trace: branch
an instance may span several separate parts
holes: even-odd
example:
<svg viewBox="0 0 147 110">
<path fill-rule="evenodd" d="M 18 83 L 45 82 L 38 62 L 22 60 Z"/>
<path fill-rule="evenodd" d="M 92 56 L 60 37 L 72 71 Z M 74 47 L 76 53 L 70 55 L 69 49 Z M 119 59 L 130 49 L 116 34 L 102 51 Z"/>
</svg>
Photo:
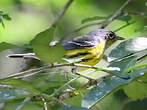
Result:
<svg viewBox="0 0 147 110">
<path fill-rule="evenodd" d="M 42 67 L 34 69 L 32 69 L 25 71 L 14 74 L 4 78 L 1 78 L 0 81 L 7 80 L 5 79 L 17 78 L 21 78 L 25 76 L 25 75 L 29 76 L 32 75 L 37 74 L 46 70 L 48 70 L 52 68 L 61 67 L 67 66 L 70 67 L 78 67 L 90 69 L 95 69 L 97 71 L 101 71 L 106 72 L 110 74 L 113 74 L 111 71 L 103 68 L 93 67 L 95 66 L 85 65 L 77 64 L 71 63 L 73 64 L 59 64 L 51 66 L 49 65 Z"/>
<path fill-rule="evenodd" d="M 55 92 L 51 94 L 50 97 L 50 98 L 55 96 L 55 95 L 59 93 L 59 91 L 60 91 L 65 87 L 69 85 L 71 83 L 81 77 L 78 77 L 80 76 L 76 77 L 72 79 L 66 83 L 62 86 L 58 88 L 58 89 L 54 91 Z"/>
<path fill-rule="evenodd" d="M 103 76 L 95 80 L 89 80 L 85 85 L 80 88 L 76 90 L 73 90 L 65 92 L 60 92 L 60 94 L 58 95 L 57 99 L 61 101 L 64 101 L 66 99 L 73 98 L 71 97 L 77 96 L 77 92 L 79 91 L 79 92 L 84 90 L 85 92 L 85 88 L 86 89 L 95 85 L 96 85 L 103 80 L 109 77 L 111 77 L 111 75 L 105 75 L 107 76 Z M 52 100 L 49 104 L 51 106 L 52 106 L 58 103 L 56 100 Z M 55 93 L 52 94 L 52 96 L 53 98 L 56 94 L 56 90 Z M 64 88 L 65 86 L 61 86 L 60 88 Z M 67 84 L 64 85 L 68 86 L 66 85 L 69 85 L 71 82 Z M 58 89 L 58 94 L 59 92 L 59 91 L 62 89 Z"/>
<path fill-rule="evenodd" d="M 25 75 L 29 76 L 32 75 L 40 73 L 46 70 L 48 70 L 52 68 L 61 67 L 67 66 L 70 67 L 78 67 L 90 69 L 95 69 L 97 71 L 102 71 L 108 73 L 112 75 L 116 75 L 116 74 L 115 74 L 110 70 L 108 69 L 100 68 L 93 66 L 88 65 L 78 64 L 70 63 L 72 64 L 64 64 L 50 65 L 52 66 L 49 65 L 42 67 L 34 69 L 32 69 L 22 72 L 14 74 L 4 78 L 1 78 L 0 81 L 1 81 L 12 78 L 18 78 L 27 77 Z M 125 79 L 127 79 L 130 77 L 126 75 L 121 75 L 117 74 L 117 76 L 118 77 Z M 87 78 L 85 76 L 82 77 Z M 81 75 L 80 75 L 78 76 L 83 76 Z"/>
<path fill-rule="evenodd" d="M 57 17 L 51 25 L 51 27 L 55 27 L 61 19 L 71 4 L 74 0 L 69 0 L 61 11 L 59 15 L 58 17 L 57 15 Z"/>
<path fill-rule="evenodd" d="M 21 72 L 14 74 L 13 74 L 9 76 L 4 78 L 0 78 L 0 82 L 1 81 L 8 79 L 19 77 L 30 74 L 36 73 L 36 74 L 41 72 L 44 71 L 45 67 L 46 66 L 34 69 L 31 69 Z"/>
<path fill-rule="evenodd" d="M 70 33 L 69 35 L 80 31 L 85 28 L 96 25 L 101 25 L 101 28 L 105 28 L 107 26 L 115 19 L 119 16 L 120 16 L 120 14 L 124 13 L 123 10 L 128 4 L 131 0 L 127 0 L 120 8 L 118 11 L 117 11 L 112 15 L 108 18 L 108 20 L 96 23 L 91 23 L 80 27 L 76 29 L 71 32 Z M 121 29 L 122 29 L 122 28 L 121 27 Z M 67 35 L 68 35 L 68 34 L 67 33 Z"/>
<path fill-rule="evenodd" d="M 85 28 L 96 25 L 100 25 L 104 23 L 103 22 L 99 22 L 97 23 L 93 23 L 87 24 L 76 29 L 70 33 L 70 34 L 78 32 Z"/>
<path fill-rule="evenodd" d="M 108 20 L 103 23 L 101 27 L 101 28 L 105 28 L 106 27 L 114 20 L 121 14 L 123 10 L 128 4 L 131 0 L 127 0 L 114 14 L 109 18 L 108 19 Z"/>
<path fill-rule="evenodd" d="M 15 109 L 18 110 L 22 110 L 22 109 L 27 102 L 31 100 L 31 98 L 30 97 L 26 97 L 22 103 L 21 101 L 21 104 Z"/>
</svg>

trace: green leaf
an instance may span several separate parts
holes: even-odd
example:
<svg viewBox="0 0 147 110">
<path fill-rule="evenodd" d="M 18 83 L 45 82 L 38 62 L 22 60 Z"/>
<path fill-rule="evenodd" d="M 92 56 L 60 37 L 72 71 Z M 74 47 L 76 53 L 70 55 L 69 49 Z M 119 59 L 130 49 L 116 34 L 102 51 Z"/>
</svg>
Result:
<svg viewBox="0 0 147 110">
<path fill-rule="evenodd" d="M 29 93 L 23 90 L 19 90 L 15 89 L 16 90 L 0 90 L 0 103 L 3 103 L 9 100 L 14 99 L 18 97 L 25 96 L 23 95 L 28 95 Z"/>
<path fill-rule="evenodd" d="M 89 109 L 81 107 L 69 106 L 71 107 L 65 107 L 58 109 L 61 110 L 89 110 Z"/>
<path fill-rule="evenodd" d="M 48 63 L 48 62 L 52 63 L 55 62 L 59 62 L 61 61 L 63 56 L 64 56 L 65 51 L 63 46 L 62 45 L 58 43 L 54 46 L 51 46 L 49 45 L 53 39 L 53 35 L 55 28 L 51 28 L 49 29 L 48 29 L 38 34 L 31 42 L 32 46 L 33 46 L 33 50 L 38 58 L 43 61 Z"/>
<path fill-rule="evenodd" d="M 0 15 L 0 23 L 4 22 L 3 21 L 2 15 Z"/>
<path fill-rule="evenodd" d="M 23 99 L 25 98 L 20 98 L 15 100 L 9 101 L 6 103 L 6 106 L 4 106 L 3 110 L 43 110 L 43 104 L 41 104 L 41 102 L 34 100 L 36 101 L 31 100 L 30 101 L 28 96 L 27 98 Z"/>
<path fill-rule="evenodd" d="M 32 84 L 26 81 L 17 79 L 10 79 L 8 80 L 4 80 L 0 81 L 0 84 L 9 85 L 14 86 L 12 87 L 18 88 L 24 90 L 25 90 L 34 94 L 35 95 L 36 95 L 40 94 L 40 90 L 39 92 L 38 90 L 34 88 Z"/>
<path fill-rule="evenodd" d="M 135 100 L 147 98 L 147 91 L 146 93 L 147 89 L 147 74 L 145 74 L 145 75 L 141 77 L 136 79 L 136 80 L 129 84 L 125 86 L 123 87 L 125 88 L 123 88 L 125 92 L 128 96 L 129 97 L 133 100 Z"/>
<path fill-rule="evenodd" d="M 90 108 L 99 101 L 103 98 L 108 94 L 112 92 L 114 90 L 122 85 L 128 84 L 129 83 L 135 79 L 136 78 L 143 75 L 147 72 L 147 71 L 146 67 L 145 69 L 141 69 L 134 71 L 130 74 L 131 78 L 127 80 L 117 77 L 112 77 L 103 81 L 104 82 L 98 83 L 100 84 L 96 86 L 90 90 L 87 94 L 88 95 L 85 95 L 82 101 L 82 107 Z"/>
<path fill-rule="evenodd" d="M 138 81 L 134 81 L 128 85 L 124 87 L 124 90 L 128 97 L 130 97 L 132 100 L 143 99 L 147 97 L 147 84 L 146 83 L 142 83 Z"/>
<path fill-rule="evenodd" d="M 43 61 L 48 63 L 49 61 L 49 63 L 58 62 L 62 61 L 62 57 L 63 57 L 65 52 L 64 47 L 60 44 L 59 43 L 55 46 L 51 47 L 52 46 L 42 45 L 37 45 L 33 47 L 33 49 L 37 57 Z"/>
<path fill-rule="evenodd" d="M 111 64 L 107 67 L 111 69 L 112 69 L 113 73 L 115 73 L 115 75 L 123 73 L 125 70 L 135 65 L 137 61 L 136 56 L 133 56 L 126 58 L 119 61 L 116 60 L 109 63 Z"/>
<path fill-rule="evenodd" d="M 65 77 L 65 75 L 60 72 L 62 71 L 58 71 L 61 73 L 57 74 L 59 73 L 55 74 L 51 74 L 53 73 L 47 74 L 40 74 L 36 76 L 32 79 L 32 85 L 38 90 L 44 93 L 51 94 L 56 90 L 54 89 L 57 89 L 63 85 L 68 81 Z"/>
<path fill-rule="evenodd" d="M 142 29 L 147 30 L 147 26 L 143 26 L 145 27 Z"/>
<path fill-rule="evenodd" d="M 100 20 L 104 20 L 108 18 L 109 17 L 97 16 L 93 16 L 95 17 L 86 18 L 81 21 L 82 24 L 93 21 Z"/>
<path fill-rule="evenodd" d="M 55 28 L 50 28 L 46 30 L 42 32 L 41 32 L 35 36 L 35 37 L 31 42 L 31 43 L 33 46 L 42 45 L 48 45 L 48 47 L 50 43 L 53 39 L 54 32 Z"/>
<path fill-rule="evenodd" d="M 147 6 L 147 2 L 145 2 L 145 6 Z"/>
<path fill-rule="evenodd" d="M 122 15 L 124 16 L 120 16 L 116 19 L 127 22 L 127 23 L 133 18 L 131 16 L 127 15 Z"/>
<path fill-rule="evenodd" d="M 82 90 L 81 91 L 77 91 L 77 95 L 73 97 L 65 99 L 64 102 L 68 104 L 68 105 L 77 106 L 81 106 L 81 101 L 84 94 Z M 76 90 L 75 93 L 76 95 Z M 78 82 L 78 84 L 79 84 L 79 83 Z M 85 91 L 86 91 L 86 90 L 85 89 Z"/>
<path fill-rule="evenodd" d="M 15 45 L 9 43 L 3 42 L 1 43 L 0 44 L 0 52 L 4 51 L 5 50 L 15 48 L 19 48 L 17 47 L 19 46 Z"/>
<path fill-rule="evenodd" d="M 11 18 L 8 14 L 4 14 L 2 15 L 4 19 L 9 20 L 11 20 Z"/>
<path fill-rule="evenodd" d="M 134 54 L 141 51 L 145 51 L 146 54 L 147 50 L 147 45 L 146 41 L 147 43 L 147 38 L 145 37 L 139 37 L 137 38 L 133 38 L 125 41 L 121 43 L 109 53 L 108 58 L 109 61 L 113 61 L 113 60 L 122 58 L 132 54 Z"/>
<path fill-rule="evenodd" d="M 101 110 L 121 110 L 123 104 L 127 101 L 128 101 L 128 98 L 125 94 L 122 89 L 119 89 L 114 91 L 110 94 L 109 94 L 95 105 L 95 106 L 90 109 L 95 110 L 99 109 L 98 110 L 100 109 Z"/>
<path fill-rule="evenodd" d="M 121 107 L 121 110 L 142 110 L 146 110 L 147 106 L 147 99 L 143 99 L 145 100 L 141 100 L 133 101 L 129 100 L 128 103 L 124 103 L 123 109 Z M 117 108 L 117 110 L 118 110 L 118 109 Z"/>
<path fill-rule="evenodd" d="M 3 27 L 4 29 L 5 27 L 5 25 L 3 21 L 1 22 Z"/>
<path fill-rule="evenodd" d="M 1 10 L 0 13 L 0 22 L 2 25 L 4 29 L 5 27 L 3 20 L 3 19 L 10 20 L 11 20 L 11 19 L 8 14 L 4 14 Z"/>
</svg>

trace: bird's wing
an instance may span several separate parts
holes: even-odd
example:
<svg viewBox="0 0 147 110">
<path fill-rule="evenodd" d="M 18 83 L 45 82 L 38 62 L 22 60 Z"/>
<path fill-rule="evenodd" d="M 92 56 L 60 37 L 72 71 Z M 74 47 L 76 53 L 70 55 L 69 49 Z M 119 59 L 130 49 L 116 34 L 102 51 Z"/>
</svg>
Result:
<svg viewBox="0 0 147 110">
<path fill-rule="evenodd" d="M 66 50 L 70 50 L 81 49 L 89 47 L 93 47 L 97 46 L 100 42 L 100 41 L 94 39 L 93 36 L 87 35 L 83 35 L 85 36 L 80 36 L 75 38 L 72 40 L 70 40 L 62 42 L 62 44 Z"/>
</svg>

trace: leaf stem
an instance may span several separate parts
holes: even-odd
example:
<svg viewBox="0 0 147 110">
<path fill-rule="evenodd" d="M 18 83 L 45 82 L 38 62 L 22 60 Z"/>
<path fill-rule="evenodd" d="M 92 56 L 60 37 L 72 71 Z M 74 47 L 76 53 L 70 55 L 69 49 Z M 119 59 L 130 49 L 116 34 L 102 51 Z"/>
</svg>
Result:
<svg viewBox="0 0 147 110">
<path fill-rule="evenodd" d="M 87 28 L 91 26 L 98 25 L 104 24 L 102 23 L 104 22 L 99 22 L 97 23 L 90 23 L 80 27 L 76 29 L 71 32 L 70 33 L 70 34 L 78 32 L 85 28 Z"/>
<path fill-rule="evenodd" d="M 63 88 L 67 86 L 72 82 L 81 77 L 79 76 L 78 76 L 74 78 L 69 81 L 62 86 L 60 87 L 56 90 L 55 91 L 53 94 L 49 95 L 50 97 L 50 98 L 54 96 L 59 93 L 59 91 L 63 89 Z"/>
<path fill-rule="evenodd" d="M 70 6 L 74 0 L 69 0 L 65 5 L 63 9 L 61 11 L 59 15 L 59 17 L 58 15 L 52 24 L 51 27 L 55 27 L 61 19 L 66 12 L 67 10 Z"/>
</svg>

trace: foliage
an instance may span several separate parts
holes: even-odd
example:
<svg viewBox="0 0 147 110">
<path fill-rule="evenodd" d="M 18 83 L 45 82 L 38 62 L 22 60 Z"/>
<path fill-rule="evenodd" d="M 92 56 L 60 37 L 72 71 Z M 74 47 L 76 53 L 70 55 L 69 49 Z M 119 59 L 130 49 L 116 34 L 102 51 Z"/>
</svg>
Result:
<svg viewBox="0 0 147 110">
<path fill-rule="evenodd" d="M 64 55 L 64 49 L 61 44 L 57 44 L 54 46 L 49 46 L 49 45 L 53 39 L 54 33 L 55 28 L 50 28 L 46 30 L 45 31 L 40 33 L 37 35 L 36 36 L 31 42 L 31 44 L 33 47 L 33 49 L 38 58 L 44 61 L 44 62 L 48 62 L 52 63 L 56 61 L 60 61 L 61 59 Z M 58 54 L 59 53 L 61 54 Z"/>
<path fill-rule="evenodd" d="M 8 49 L 11 50 L 15 48 L 21 48 L 31 50 L 36 54 L 39 59 L 44 65 L 40 67 L 34 68 L 24 71 L 11 75 L 6 77 L 0 78 L 0 103 L 4 105 L 0 107 L 4 110 L 29 110 L 27 109 L 36 110 L 49 110 L 47 109 L 56 110 L 87 110 L 92 109 L 107 110 L 111 108 L 111 106 L 113 110 L 131 110 L 135 105 L 137 109 L 140 104 L 139 100 L 146 104 L 147 96 L 147 89 L 146 85 L 147 77 L 147 38 L 146 36 L 127 39 L 114 47 L 110 51 L 107 57 L 108 60 L 106 68 L 100 68 L 96 66 L 81 65 L 75 64 L 76 60 L 80 60 L 78 59 L 71 60 L 67 63 L 61 62 L 66 52 L 60 42 L 63 38 L 60 34 L 61 32 L 66 34 L 65 30 L 71 27 L 66 27 L 68 23 L 67 22 L 73 18 L 67 20 L 65 13 L 69 11 L 73 14 L 75 13 L 70 10 L 71 4 L 75 2 L 75 5 L 80 5 L 93 8 L 94 4 L 99 2 L 95 0 L 91 1 L 80 1 L 69 0 L 65 5 L 50 27 L 45 30 L 40 32 L 28 43 L 29 49 L 27 47 L 16 44 L 4 42 L 0 43 L 0 53 Z M 82 21 L 78 20 L 80 22 L 84 25 L 82 28 L 76 29 L 77 32 L 94 24 L 99 25 L 100 28 L 105 28 L 116 22 L 127 22 L 127 26 L 120 29 L 122 31 L 136 18 L 129 13 L 129 10 L 126 14 L 125 8 L 131 0 L 127 0 L 117 11 L 113 13 L 107 13 L 107 17 L 95 14 L 92 18 L 90 15 L 84 17 Z M 0 21 L 3 26 L 3 19 L 7 20 L 11 20 L 8 14 L 1 12 L 0 15 Z M 73 74 L 74 70 L 73 67 L 83 67 L 89 69 Z M 22 6 L 20 1 L 18 0 L 17 5 Z M 59 9 L 53 8 L 53 12 L 57 13 L 55 12 Z M 58 38 L 59 42 L 51 42 Z M 91 74 L 98 73 L 93 78 Z M 141 24 L 144 28 L 146 24 Z M 75 31 L 70 32 L 71 30 L 67 33 L 73 34 L 71 33 Z M 16 7 L 22 9 L 25 7 Z M 71 68 L 73 71 L 67 71 Z M 136 103 L 133 107 L 130 105 Z M 52 5 L 54 2 L 49 1 Z M 146 2 L 140 2 L 143 3 L 146 5 Z M 99 76 L 99 73 L 104 74 Z M 50 65 L 45 65 L 48 63 Z M 104 4 L 108 2 L 104 2 Z M 98 9 L 96 7 L 94 9 Z M 60 35 L 59 37 L 56 35 Z"/>
<path fill-rule="evenodd" d="M 7 21 L 11 20 L 11 17 L 7 14 L 1 11 L 0 12 L 0 22 L 4 28 L 5 26 L 3 20 L 9 20 Z"/>
<path fill-rule="evenodd" d="M 4 50 L 13 48 L 17 48 L 18 46 L 8 43 L 4 42 L 0 43 L 0 52 L 4 51 Z"/>
<path fill-rule="evenodd" d="M 65 94 L 61 94 L 62 92 L 60 91 L 68 89 L 67 83 L 71 82 L 69 80 L 69 82 L 65 80 L 64 76 L 58 77 L 58 75 L 56 74 L 52 76 L 52 74 L 45 74 L 34 76 L 30 83 L 30 81 L 15 79 L 6 79 L 8 80 L 2 79 L 1 83 L 0 84 L 5 85 L 10 85 L 15 88 L 17 89 L 7 90 L 8 94 L 6 91 L 1 92 L 1 94 L 7 94 L 7 96 L 5 95 L 2 96 L 6 96 L 1 99 L 1 102 L 6 102 L 10 100 L 15 99 L 20 97 L 21 99 L 27 97 L 37 96 L 45 98 L 45 100 L 50 102 L 50 100 L 54 100 L 51 98 L 56 97 L 63 97 L 64 95 L 64 98 L 72 93 L 74 95 L 85 94 L 84 97 L 83 96 L 82 102 L 82 106 L 85 107 L 87 108 L 83 109 L 85 108 L 75 108 L 73 106 L 72 109 L 79 110 L 87 110 L 85 109 L 90 108 L 109 94 L 113 91 L 119 88 L 120 89 L 124 89 L 125 93 L 134 100 L 135 99 L 143 99 L 147 96 L 146 93 L 146 88 L 145 84 L 146 78 L 147 68 L 146 70 L 147 65 L 140 66 L 140 68 L 135 67 L 136 63 L 137 63 L 137 59 L 136 55 L 130 54 L 133 55 L 128 57 L 128 55 L 129 54 L 119 54 L 119 58 L 117 54 L 115 61 L 110 62 L 109 68 L 114 68 L 111 72 L 118 77 L 112 77 L 104 79 L 103 82 L 99 83 L 98 85 L 93 87 L 86 95 L 84 91 L 86 90 L 82 89 L 78 89 L 74 91 L 70 90 L 70 92 Z M 120 45 L 122 45 L 122 43 L 127 44 L 127 42 L 130 42 L 130 40 L 127 40 L 118 45 L 118 46 L 111 51 L 117 51 L 117 48 L 120 52 Z M 129 74 L 128 72 L 130 78 L 126 79 L 119 78 L 121 77 L 126 76 L 122 74 L 129 71 Z M 22 95 L 20 96 L 14 92 L 18 89 L 22 89 L 24 92 L 18 93 Z M 121 50 L 127 51 L 127 49 L 125 46 L 121 46 Z M 139 49 L 133 52 L 133 53 L 140 52 L 140 48 L 137 48 Z M 132 94 L 134 90 L 138 90 L 138 92 L 133 94 Z M 56 91 L 54 91 L 55 88 L 62 88 Z M 132 39 L 131 40 L 131 41 L 136 40 L 136 38 Z M 137 44 L 132 43 L 132 46 Z M 71 109 L 71 108 L 62 108 L 65 109 Z M 118 60 L 118 59 L 122 58 L 124 59 Z M 144 47 L 145 51 L 147 48 Z M 110 57 L 112 54 L 111 52 Z M 126 58 L 123 57 L 127 56 Z M 62 85 L 67 84 L 64 86 Z M 144 37 L 143 42 L 145 38 Z M 115 52 L 112 53 L 115 54 Z M 131 70 L 129 69 L 132 68 Z"/>
</svg>

